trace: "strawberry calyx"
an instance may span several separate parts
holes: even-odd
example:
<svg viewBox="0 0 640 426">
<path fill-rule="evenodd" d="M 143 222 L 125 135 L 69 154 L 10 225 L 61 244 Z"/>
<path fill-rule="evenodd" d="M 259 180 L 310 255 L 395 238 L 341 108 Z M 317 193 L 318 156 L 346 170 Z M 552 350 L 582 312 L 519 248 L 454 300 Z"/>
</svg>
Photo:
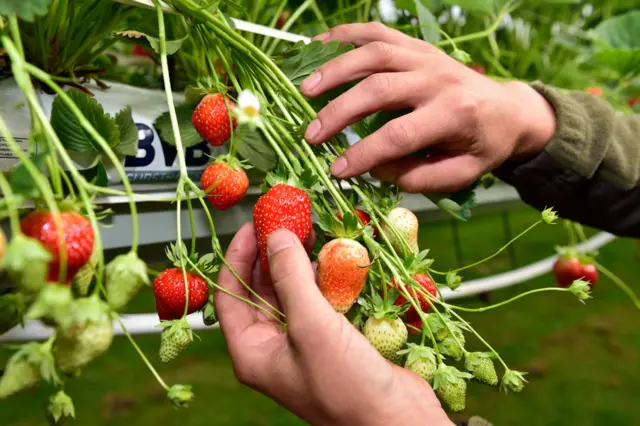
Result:
<svg viewBox="0 0 640 426">
<path fill-rule="evenodd" d="M 196 269 L 206 275 L 212 274 L 218 271 L 220 264 L 220 259 L 213 253 L 209 253 L 201 256 L 197 253 L 189 254 L 186 247 L 182 241 L 175 244 L 171 242 L 165 250 L 167 258 L 172 262 L 175 267 L 180 268 L 184 267 L 187 273 L 197 273 Z M 186 259 L 190 259 L 191 263 L 186 261 Z M 192 263 L 196 266 L 194 267 L 190 264 Z"/>
<path fill-rule="evenodd" d="M 461 380 L 469 379 L 474 378 L 472 374 L 458 370 L 455 366 L 449 366 L 444 363 L 440 363 L 434 377 L 433 389 L 436 390 L 440 387 L 459 382 Z"/>
<path fill-rule="evenodd" d="M 426 249 L 418 253 L 411 253 L 405 257 L 404 261 L 404 265 L 407 271 L 410 275 L 423 274 L 429 273 L 428 272 L 429 267 L 433 264 L 434 260 L 428 257 L 430 250 Z"/>
<path fill-rule="evenodd" d="M 227 98 L 230 87 L 223 84 L 220 80 L 209 77 L 205 77 L 198 80 L 194 86 L 188 86 L 185 90 L 185 102 L 190 105 L 198 105 L 207 95 L 214 94 L 221 94 Z"/>
<path fill-rule="evenodd" d="M 524 377 L 527 373 L 517 371 L 508 369 L 505 373 L 501 381 L 500 388 L 505 391 L 505 392 L 509 390 L 515 393 L 521 392 L 524 388 L 524 384 L 528 381 Z"/>
<path fill-rule="evenodd" d="M 396 299 L 392 297 L 388 297 L 386 301 L 378 294 L 374 292 L 368 299 L 364 299 L 360 302 L 364 310 L 369 316 L 379 320 L 385 319 L 394 320 L 402 316 L 408 308 L 407 306 L 398 306 L 394 305 L 392 300 Z"/>
<path fill-rule="evenodd" d="M 173 386 L 168 390 L 167 395 L 168 399 L 178 408 L 183 408 L 187 407 L 189 402 L 190 402 L 194 399 L 194 395 L 192 391 L 192 386 L 178 384 Z"/>
<path fill-rule="evenodd" d="M 47 416 L 51 421 L 51 423 L 56 425 L 63 424 L 66 419 L 71 418 L 75 418 L 75 408 L 72 400 L 63 390 L 59 390 L 58 392 L 50 397 L 47 407 Z"/>
<path fill-rule="evenodd" d="M 407 355 L 406 363 L 411 364 L 419 361 L 423 359 L 427 359 L 435 364 L 436 364 L 436 354 L 433 348 L 424 345 L 420 345 L 413 343 L 407 343 L 407 348 L 398 352 L 399 355 Z M 442 355 L 440 359 L 445 359 Z"/>
<path fill-rule="evenodd" d="M 5 372 L 8 371 L 11 364 L 21 361 L 25 361 L 39 369 L 41 378 L 50 383 L 56 385 L 61 383 L 56 371 L 55 362 L 52 349 L 53 347 L 54 339 L 50 339 L 42 343 L 32 342 L 17 346 L 11 347 L 17 351 L 12 355 L 7 364 Z"/>
<path fill-rule="evenodd" d="M 321 212 L 319 221 L 317 223 L 320 228 L 326 233 L 327 237 L 331 239 L 336 238 L 342 238 L 356 240 L 360 239 L 368 229 L 373 236 L 373 229 L 369 226 L 364 226 L 359 221 L 356 215 L 350 212 L 346 212 L 342 217 L 342 219 L 336 215 L 326 212 Z"/>
<path fill-rule="evenodd" d="M 238 157 L 228 154 L 225 155 L 221 155 L 217 157 L 213 160 L 212 164 L 217 163 L 221 163 L 226 164 L 232 168 L 232 169 L 237 171 L 242 170 L 249 170 L 253 167 L 245 160 L 240 160 Z"/>
</svg>

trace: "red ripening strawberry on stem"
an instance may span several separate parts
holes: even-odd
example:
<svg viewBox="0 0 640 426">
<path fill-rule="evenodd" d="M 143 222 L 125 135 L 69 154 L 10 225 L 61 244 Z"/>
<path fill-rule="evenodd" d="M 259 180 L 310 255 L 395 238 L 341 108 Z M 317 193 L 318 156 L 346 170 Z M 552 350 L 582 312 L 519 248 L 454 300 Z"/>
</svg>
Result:
<svg viewBox="0 0 640 426">
<path fill-rule="evenodd" d="M 181 268 L 172 268 L 164 271 L 155 278 L 152 285 L 156 301 L 156 307 L 161 320 L 175 320 L 179 319 L 183 316 L 185 308 L 186 291 L 183 272 Z M 187 271 L 186 274 L 189 291 L 189 299 L 187 311 L 187 315 L 200 310 L 207 302 L 209 293 L 209 289 L 205 280 L 201 277 Z"/>
<path fill-rule="evenodd" d="M 268 272 L 267 239 L 272 232 L 283 228 L 292 232 L 304 243 L 312 233 L 311 203 L 308 195 L 304 190 L 288 184 L 278 183 L 259 198 L 254 207 L 253 216 L 260 254 L 260 259 L 263 269 Z"/>
<path fill-rule="evenodd" d="M 60 273 L 62 249 L 66 254 L 66 272 L 62 279 L 62 284 L 68 284 L 77 273 L 90 259 L 93 251 L 94 243 L 94 234 L 89 220 L 77 212 L 66 211 L 60 212 L 60 219 L 64 244 L 64 248 L 60 248 L 56 220 L 53 213 L 48 211 L 34 211 L 25 216 L 20 223 L 22 233 L 28 237 L 38 240 L 52 255 L 52 259 L 49 263 L 47 279 L 52 282 L 58 282 Z"/>
<path fill-rule="evenodd" d="M 561 255 L 554 264 L 553 269 L 554 276 L 557 283 L 560 287 L 567 288 L 576 280 L 582 279 L 588 282 L 593 286 L 597 284 L 599 276 L 596 266 L 590 263 L 583 263 L 577 256 L 569 255 Z"/>
<path fill-rule="evenodd" d="M 217 208 L 222 211 L 226 210 L 232 207 L 242 200 L 246 194 L 249 187 L 249 179 L 241 163 L 236 158 L 226 156 L 218 159 L 207 167 L 201 178 L 201 189 L 206 192 L 208 200 Z"/>
<path fill-rule="evenodd" d="M 437 287 L 427 274 L 416 274 L 411 276 L 420 286 L 425 293 L 431 294 L 434 298 L 437 297 Z M 413 306 L 410 306 L 406 314 L 406 319 L 408 323 L 413 324 L 417 322 L 421 323 L 420 316 Z M 416 293 L 420 308 L 425 313 L 429 311 L 430 307 L 426 297 L 416 290 Z M 394 304 L 397 306 L 407 303 L 407 299 L 401 294 L 396 300 Z M 393 287 L 399 289 L 398 284 L 393 280 L 389 283 Z M 413 293 L 410 286 L 406 286 L 408 292 L 413 296 Z"/>
<path fill-rule="evenodd" d="M 192 123 L 195 129 L 203 139 L 213 146 L 221 146 L 231 138 L 231 123 L 229 111 L 233 108 L 234 104 L 230 99 L 226 98 L 220 93 L 215 94 L 210 94 L 204 97 L 194 111 L 192 117 Z M 237 123 L 235 118 L 233 118 L 233 125 L 235 129 Z"/>
</svg>

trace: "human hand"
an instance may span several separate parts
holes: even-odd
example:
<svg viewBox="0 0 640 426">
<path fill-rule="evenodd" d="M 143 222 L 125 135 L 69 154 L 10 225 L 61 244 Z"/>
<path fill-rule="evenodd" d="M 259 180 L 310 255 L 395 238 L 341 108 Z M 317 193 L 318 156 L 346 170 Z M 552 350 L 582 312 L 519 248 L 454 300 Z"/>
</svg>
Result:
<svg viewBox="0 0 640 426">
<path fill-rule="evenodd" d="M 440 426 L 451 424 L 430 386 L 416 374 L 392 364 L 385 360 L 343 316 L 336 313 L 322 295 L 315 282 L 315 274 L 305 249 L 295 235 L 285 230 L 276 231 L 269 236 L 268 244 L 271 278 L 264 273 L 257 261 L 258 250 L 254 227 L 249 224 L 241 228 L 229 247 L 226 258 L 245 283 L 268 302 L 287 315 L 287 331 L 263 311 L 219 290 L 215 297 L 216 307 L 237 378 L 243 383 L 270 397 L 312 425 L 330 425 L 369 426 L 395 424 Z M 226 267 L 219 274 L 219 285 L 226 290 L 257 302 Z"/>
<path fill-rule="evenodd" d="M 326 63 L 301 84 L 301 90 L 307 97 L 315 97 L 351 81 L 363 79 L 360 83 L 332 101 L 307 128 L 305 139 L 312 144 L 325 142 L 348 126 L 378 111 L 409 109 L 414 111 L 388 123 L 376 132 L 358 142 L 333 163 L 332 173 L 339 178 L 348 178 L 368 172 L 381 180 L 394 183 L 408 193 L 451 192 L 463 189 L 510 158 L 534 155 L 543 149 L 555 132 L 555 115 L 553 109 L 541 95 L 526 84 L 518 82 L 498 83 L 472 70 L 430 44 L 411 37 L 378 23 L 340 25 L 314 39 L 326 42 L 334 40 L 354 44 L 357 48 Z M 428 157 L 418 158 L 409 156 L 426 148 L 430 149 Z"/>
</svg>

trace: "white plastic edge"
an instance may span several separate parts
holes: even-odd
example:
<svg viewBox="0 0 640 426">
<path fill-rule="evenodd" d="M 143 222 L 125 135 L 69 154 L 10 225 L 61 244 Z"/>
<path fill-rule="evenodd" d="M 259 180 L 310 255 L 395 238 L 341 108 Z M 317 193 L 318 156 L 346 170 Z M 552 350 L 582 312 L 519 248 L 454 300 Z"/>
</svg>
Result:
<svg viewBox="0 0 640 426">
<path fill-rule="evenodd" d="M 557 257 L 553 256 L 513 271 L 485 278 L 470 281 L 465 283 L 455 292 L 447 288 L 443 289 L 442 293 L 445 300 L 454 300 L 519 284 L 550 272 Z M 30 321 L 23 327 L 17 326 L 0 337 L 0 342 L 15 341 L 28 341 L 45 340 L 51 336 L 52 329 L 44 325 L 39 321 Z M 162 330 L 156 327 L 159 322 L 157 314 L 152 313 L 148 314 L 137 314 L 121 316 L 122 321 L 130 334 L 158 334 Z M 578 246 L 578 251 L 584 251 L 597 249 L 611 242 L 617 238 L 613 235 L 603 232 L 591 238 L 585 243 Z M 188 317 L 189 322 L 194 330 L 212 329 L 218 329 L 220 325 L 206 326 L 203 321 L 201 314 L 193 314 Z M 114 333 L 121 336 L 124 332 L 118 323 L 114 321 Z"/>
<path fill-rule="evenodd" d="M 310 38 L 303 36 L 275 29 L 265 26 L 233 18 L 231 18 L 238 30 L 245 31 L 252 33 L 275 38 L 286 41 L 295 42 L 302 41 L 306 43 L 311 42 Z M 125 4 L 152 9 L 155 8 L 154 4 L 152 0 L 114 0 L 114 1 Z M 169 13 L 175 13 L 175 11 L 172 7 L 161 1 L 159 1 L 164 12 Z"/>
</svg>

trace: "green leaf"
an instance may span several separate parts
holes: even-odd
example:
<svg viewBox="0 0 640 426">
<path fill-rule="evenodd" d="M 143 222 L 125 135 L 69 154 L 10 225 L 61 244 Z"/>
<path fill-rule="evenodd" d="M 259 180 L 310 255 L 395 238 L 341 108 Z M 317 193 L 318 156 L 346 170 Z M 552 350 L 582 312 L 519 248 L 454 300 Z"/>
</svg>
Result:
<svg viewBox="0 0 640 426">
<path fill-rule="evenodd" d="M 19 18 L 26 21 L 31 22 L 38 16 L 42 16 L 47 13 L 51 0 L 0 0 L 0 15 L 5 16 L 9 16 L 14 14 Z"/>
<path fill-rule="evenodd" d="M 610 47 L 616 49 L 640 49 L 640 10 L 636 10 L 606 20 L 602 22 L 595 28 L 594 32 L 600 41 L 604 42 Z"/>
<path fill-rule="evenodd" d="M 132 110 L 129 105 L 116 114 L 115 119 L 116 122 L 119 127 L 120 137 L 120 142 L 115 148 L 115 152 L 122 155 L 132 156 L 136 156 L 138 151 L 138 130 L 132 116 Z"/>
<path fill-rule="evenodd" d="M 430 43 L 435 43 L 441 40 L 441 35 L 439 31 L 439 25 L 435 17 L 423 0 L 415 0 L 416 11 L 420 26 L 421 33 L 424 40 Z"/>
<path fill-rule="evenodd" d="M 273 149 L 263 137 L 258 130 L 250 126 L 239 126 L 233 135 L 234 141 L 237 145 L 237 150 L 239 155 L 249 162 L 250 165 L 263 172 L 267 172 L 273 169 L 277 163 L 277 158 Z"/>
<path fill-rule="evenodd" d="M 344 53 L 354 49 L 354 45 L 342 44 L 338 41 L 332 41 L 324 45 L 321 41 L 315 41 L 306 45 L 302 42 L 297 43 L 285 52 L 285 58 L 281 66 L 282 70 L 293 83 L 298 85 L 308 76 L 319 68 L 320 66 Z"/>
<path fill-rule="evenodd" d="M 101 161 L 96 167 L 97 171 L 95 180 L 95 184 L 96 186 L 107 187 L 108 185 L 108 178 L 106 169 L 103 163 Z"/>
<path fill-rule="evenodd" d="M 37 194 L 38 190 L 37 186 L 24 164 L 20 164 L 11 174 L 10 179 L 10 184 L 12 189 L 15 194 L 30 195 Z M 45 161 L 49 154 L 46 151 L 32 156 L 31 160 L 37 168 L 40 171 L 44 169 Z"/>
<path fill-rule="evenodd" d="M 176 107 L 176 116 L 177 116 L 179 132 L 182 140 L 182 143 L 185 148 L 196 145 L 202 142 L 202 138 L 195 129 L 192 124 L 192 116 L 196 106 L 183 104 Z M 155 122 L 154 126 L 158 132 L 162 140 L 170 145 L 175 146 L 176 144 L 175 140 L 169 112 L 167 111 L 158 117 Z"/>
<path fill-rule="evenodd" d="M 444 3 L 450 5 L 458 5 L 463 9 L 469 12 L 473 12 L 483 14 L 494 14 L 496 7 L 496 2 L 493 0 L 443 0 Z"/>
<path fill-rule="evenodd" d="M 132 30 L 128 30 L 126 31 L 121 31 L 114 34 L 117 37 L 123 38 L 127 41 L 134 41 L 139 44 L 144 44 L 141 39 L 144 38 L 148 44 L 155 52 L 159 54 L 161 53 L 160 46 L 160 38 L 152 36 L 143 32 Z M 186 34 L 184 37 L 173 40 L 166 40 L 166 46 L 167 54 L 171 55 L 177 52 L 188 37 Z"/>
<path fill-rule="evenodd" d="M 619 73 L 620 76 L 637 75 L 640 71 L 640 48 L 632 49 L 633 50 L 608 48 L 595 52 L 592 56 L 593 60 L 598 63 L 603 67 L 611 69 Z"/>
<path fill-rule="evenodd" d="M 59 95 L 53 101 L 51 116 L 51 123 L 65 148 L 70 151 L 81 152 L 102 152 L 98 144 L 93 139 L 89 133 L 82 128 L 80 122 Z M 81 111 L 89 122 L 107 142 L 111 148 L 115 146 L 120 142 L 120 132 L 117 123 L 112 117 L 105 113 L 102 106 L 92 97 L 79 89 L 71 89 L 66 93 Z"/>
</svg>

